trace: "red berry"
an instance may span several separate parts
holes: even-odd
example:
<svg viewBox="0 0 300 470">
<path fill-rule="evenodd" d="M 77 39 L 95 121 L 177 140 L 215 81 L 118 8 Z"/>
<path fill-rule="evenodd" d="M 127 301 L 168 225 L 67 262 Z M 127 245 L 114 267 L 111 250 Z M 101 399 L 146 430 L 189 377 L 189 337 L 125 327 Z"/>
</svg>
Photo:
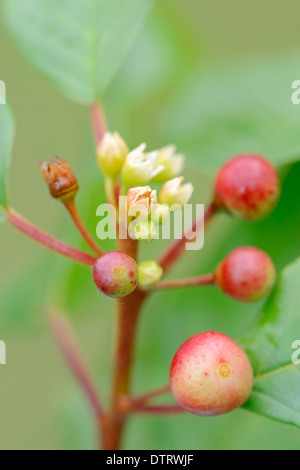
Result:
<svg viewBox="0 0 300 470">
<path fill-rule="evenodd" d="M 240 346 L 228 337 L 220 333 L 212 332 L 198 333 L 186 341 L 178 350 L 172 362 L 170 373 L 170 383 L 172 394 L 181 406 L 192 413 L 202 416 L 211 416 L 223 414 L 233 410 L 243 405 L 249 397 L 253 386 L 253 371 L 248 358 Z"/>
<path fill-rule="evenodd" d="M 93 279 L 99 291 L 110 297 L 125 297 L 134 291 L 138 283 L 138 270 L 137 263 L 130 257 L 124 253 L 115 251 L 107 253 L 101 256 L 96 262 L 93 269 Z"/>
<path fill-rule="evenodd" d="M 265 216 L 272 211 L 278 200 L 280 192 L 280 184 L 276 170 L 270 162 L 264 158 L 258 155 L 244 154 L 236 157 L 228 161 L 220 170 L 217 176 L 215 184 L 215 203 L 220 207 L 228 212 L 247 220 L 257 220 Z"/>
<path fill-rule="evenodd" d="M 275 280 L 276 274 L 274 266 L 268 255 L 264 252 L 253 247 L 240 247 L 231 252 L 226 258 L 218 267 L 216 273 L 216 281 L 220 289 L 228 295 L 240 301 L 250 302 L 259 300 L 268 294 L 273 286 Z"/>
</svg>

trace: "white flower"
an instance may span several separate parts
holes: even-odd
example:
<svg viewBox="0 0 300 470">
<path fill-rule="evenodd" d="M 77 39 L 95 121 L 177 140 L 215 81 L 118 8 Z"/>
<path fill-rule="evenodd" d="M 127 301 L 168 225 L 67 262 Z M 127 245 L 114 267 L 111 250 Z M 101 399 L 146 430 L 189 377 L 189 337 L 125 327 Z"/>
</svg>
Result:
<svg viewBox="0 0 300 470">
<path fill-rule="evenodd" d="M 97 149 L 97 156 L 98 164 L 100 168 L 106 176 L 113 177 L 117 176 L 121 171 L 126 158 L 129 152 L 129 150 L 125 142 L 120 135 L 116 132 L 112 133 L 106 132 L 103 138 L 100 142 Z"/>
<path fill-rule="evenodd" d="M 127 207 L 128 215 L 134 217 L 141 216 L 147 218 L 151 211 L 153 207 L 156 207 L 158 203 L 157 198 L 157 190 L 152 190 L 150 186 L 144 186 L 142 187 L 132 188 L 128 191 L 127 198 Z"/>
<path fill-rule="evenodd" d="M 122 180 L 126 187 L 143 186 L 145 185 L 162 171 L 165 168 L 161 165 L 157 165 L 157 158 L 158 154 L 157 152 L 145 153 L 146 144 L 142 144 L 134 150 L 128 154 L 122 170 Z"/>
<path fill-rule="evenodd" d="M 166 204 L 172 209 L 170 210 L 175 210 L 181 208 L 188 203 L 191 197 L 194 190 L 193 184 L 189 183 L 182 185 L 184 178 L 182 177 L 177 177 L 167 182 L 163 187 L 159 195 L 159 204 Z"/>
<path fill-rule="evenodd" d="M 164 182 L 172 179 L 181 174 L 184 168 L 185 156 L 181 154 L 176 154 L 176 146 L 172 145 L 169 145 L 157 151 L 158 154 L 157 159 L 157 164 L 164 166 L 164 170 L 159 173 L 153 180 L 156 182 Z"/>
</svg>

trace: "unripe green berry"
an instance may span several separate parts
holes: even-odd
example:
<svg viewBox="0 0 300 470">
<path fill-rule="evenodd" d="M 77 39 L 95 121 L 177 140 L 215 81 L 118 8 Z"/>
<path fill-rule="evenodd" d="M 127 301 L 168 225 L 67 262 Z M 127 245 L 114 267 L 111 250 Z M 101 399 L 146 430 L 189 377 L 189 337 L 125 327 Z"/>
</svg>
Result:
<svg viewBox="0 0 300 470">
<path fill-rule="evenodd" d="M 124 297 L 132 293 L 138 285 L 138 272 L 137 263 L 130 257 L 124 253 L 115 251 L 106 253 L 99 258 L 96 262 L 93 269 L 93 279 L 99 291 L 108 296 L 117 298 Z"/>
<path fill-rule="evenodd" d="M 248 358 L 240 346 L 231 339 L 223 334 L 214 332 L 205 332 L 196 335 L 188 339 L 178 350 L 171 364 L 170 377 L 170 385 L 173 396 L 182 407 L 191 413 L 202 416 L 213 416 L 227 413 L 243 405 L 250 396 L 253 385 L 253 370 Z"/>
<path fill-rule="evenodd" d="M 216 178 L 215 187 L 215 204 L 230 213 L 247 220 L 257 220 L 262 218 L 269 214 L 275 206 L 278 200 L 280 192 L 280 186 L 278 176 L 276 170 L 270 162 L 261 156 L 249 154 L 245 154 L 236 157 L 228 161 L 220 170 Z"/>
<path fill-rule="evenodd" d="M 144 261 L 138 264 L 139 276 L 139 284 L 143 287 L 149 287 L 154 285 L 158 283 L 161 279 L 163 275 L 163 269 L 157 262 L 153 260 L 148 260 L 150 261 Z"/>
<path fill-rule="evenodd" d="M 216 280 L 217 284 L 222 291 L 228 295 L 238 300 L 246 302 L 252 302 L 260 300 L 268 294 L 273 286 L 275 281 L 276 274 L 274 266 L 270 258 L 265 252 L 253 247 L 241 247 L 232 251 L 218 267 L 216 273 Z"/>
</svg>

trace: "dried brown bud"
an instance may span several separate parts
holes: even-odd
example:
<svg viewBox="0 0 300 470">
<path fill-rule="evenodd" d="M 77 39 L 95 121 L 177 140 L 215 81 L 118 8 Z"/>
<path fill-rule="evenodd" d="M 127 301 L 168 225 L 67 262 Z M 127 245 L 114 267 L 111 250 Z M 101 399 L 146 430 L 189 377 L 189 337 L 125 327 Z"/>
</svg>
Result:
<svg viewBox="0 0 300 470">
<path fill-rule="evenodd" d="M 58 157 L 56 157 L 49 162 L 51 163 L 42 162 L 40 165 L 44 178 L 49 188 L 52 197 L 59 199 L 64 203 L 74 198 L 79 188 L 76 178 L 67 162 L 63 160 Z"/>
</svg>

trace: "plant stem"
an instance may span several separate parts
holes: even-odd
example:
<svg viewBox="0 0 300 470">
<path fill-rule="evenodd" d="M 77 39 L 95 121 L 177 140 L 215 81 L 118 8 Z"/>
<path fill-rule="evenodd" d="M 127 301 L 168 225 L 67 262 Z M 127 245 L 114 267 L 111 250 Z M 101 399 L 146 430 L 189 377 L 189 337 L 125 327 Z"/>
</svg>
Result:
<svg viewBox="0 0 300 470">
<path fill-rule="evenodd" d="M 141 413 L 153 415 L 162 414 L 166 415 L 167 414 L 171 414 L 184 413 L 187 411 L 178 405 L 160 405 L 154 406 L 156 405 L 152 406 L 139 406 L 133 409 L 132 411 L 136 413 Z"/>
<path fill-rule="evenodd" d="M 104 414 L 97 387 L 84 360 L 76 339 L 71 325 L 66 316 L 52 312 L 49 316 L 49 323 L 57 343 L 71 370 L 85 393 L 98 420 L 103 424 Z"/>
<path fill-rule="evenodd" d="M 145 405 L 147 402 L 159 396 L 166 394 L 170 392 L 170 387 L 171 386 L 167 385 L 166 386 L 149 392 L 139 396 L 133 397 L 126 397 L 124 396 L 122 401 L 123 403 L 123 407 L 125 412 L 130 412 L 138 407 Z"/>
<path fill-rule="evenodd" d="M 182 287 L 196 286 L 207 285 L 213 285 L 215 281 L 215 275 L 213 274 L 206 274 L 208 275 L 203 275 L 184 279 L 164 281 L 161 282 L 152 287 L 148 288 L 147 291 L 153 291 L 158 290 L 175 288 Z"/>
<path fill-rule="evenodd" d="M 110 412 L 106 418 L 104 428 L 102 446 L 103 450 L 114 450 L 119 449 L 123 432 L 127 417 L 122 412 L 122 401 L 124 396 L 128 396 L 130 392 L 132 369 L 133 358 L 137 328 L 138 320 L 142 306 L 148 294 L 137 288 L 132 294 L 118 301 L 116 350 L 115 351 L 111 398 L 111 407 Z M 138 253 L 138 242 L 129 238 L 125 240 L 119 240 L 119 249 L 135 259 L 137 259 Z"/>
<path fill-rule="evenodd" d="M 133 356 L 134 350 L 137 326 L 140 311 L 146 296 L 145 293 L 137 289 L 133 294 L 119 301 L 118 309 L 117 345 L 115 354 L 113 378 L 112 393 L 112 400 L 111 409 L 104 426 L 103 441 L 103 450 L 115 450 L 119 449 L 126 420 L 126 416 L 122 412 L 122 399 L 124 395 L 129 395 L 131 382 Z"/>
<path fill-rule="evenodd" d="M 91 117 L 96 146 L 99 146 L 98 145 L 104 136 L 105 132 L 106 132 L 107 126 L 105 115 L 103 108 L 103 107 L 96 103 L 94 103 L 90 106 L 91 112 Z"/>
<path fill-rule="evenodd" d="M 102 256 L 104 253 L 103 251 L 96 242 L 90 234 L 81 218 L 74 198 L 64 204 L 73 221 L 84 239 L 92 249 L 98 256 Z"/>
<path fill-rule="evenodd" d="M 193 241 L 190 239 L 193 233 L 195 233 L 200 224 L 205 225 L 211 220 L 218 210 L 217 206 L 212 202 L 204 214 L 204 221 L 202 218 L 195 221 L 192 226 L 188 231 L 180 240 L 174 242 L 163 254 L 158 261 L 158 263 L 163 269 L 165 273 L 176 263 L 183 254 L 185 250 L 185 243 L 189 241 Z"/>
<path fill-rule="evenodd" d="M 25 234 L 39 243 L 45 246 L 51 250 L 56 252 L 76 262 L 89 266 L 93 266 L 97 259 L 88 254 L 77 249 L 51 236 L 37 227 L 32 224 L 12 209 L 7 210 L 7 219 L 12 225 Z"/>
</svg>

